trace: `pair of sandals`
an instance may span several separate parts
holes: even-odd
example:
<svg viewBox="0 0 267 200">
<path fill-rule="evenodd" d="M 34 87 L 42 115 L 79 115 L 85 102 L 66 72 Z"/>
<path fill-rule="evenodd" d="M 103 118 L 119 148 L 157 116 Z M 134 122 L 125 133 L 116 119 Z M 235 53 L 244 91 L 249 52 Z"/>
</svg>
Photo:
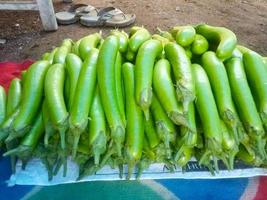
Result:
<svg viewBox="0 0 267 200">
<path fill-rule="evenodd" d="M 124 27 L 130 25 L 135 22 L 136 17 L 135 14 L 127 14 L 123 13 L 120 9 L 113 7 L 109 7 L 103 8 L 98 10 L 98 9 L 90 5 L 84 4 L 76 4 L 72 6 L 71 6 L 69 10 L 67 11 L 60 12 L 56 13 L 56 18 L 59 24 L 64 24 L 64 25 L 76 23 L 79 20 L 82 25 L 92 27 L 101 26 L 120 27 Z"/>
</svg>

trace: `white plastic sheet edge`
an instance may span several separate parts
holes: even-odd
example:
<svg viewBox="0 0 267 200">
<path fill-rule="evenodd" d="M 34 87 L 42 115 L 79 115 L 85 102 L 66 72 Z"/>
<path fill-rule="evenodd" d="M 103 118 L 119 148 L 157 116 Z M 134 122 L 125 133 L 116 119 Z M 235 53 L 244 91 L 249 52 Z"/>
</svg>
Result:
<svg viewBox="0 0 267 200">
<path fill-rule="evenodd" d="M 32 159 L 27 165 L 25 170 L 21 170 L 21 162 L 18 162 L 16 168 L 16 174 L 11 175 L 10 179 L 7 182 L 9 186 L 18 185 L 39 185 L 43 186 L 63 184 L 78 182 L 93 181 L 105 181 L 124 180 L 127 173 L 127 166 L 123 166 L 125 172 L 123 180 L 119 178 L 119 173 L 118 169 L 111 169 L 110 167 L 106 166 L 100 170 L 94 175 L 88 176 L 82 179 L 83 180 L 76 181 L 78 174 L 78 166 L 74 162 L 69 159 L 68 162 L 68 167 L 67 176 L 63 178 L 63 169 L 61 168 L 58 174 L 52 178 L 54 180 L 48 181 L 47 171 L 45 167 L 39 159 Z M 208 171 L 191 171 L 183 173 L 181 168 L 176 169 L 175 172 L 169 172 L 164 166 L 164 164 L 152 164 L 149 168 L 142 173 L 140 180 L 145 179 L 175 179 L 179 178 L 184 179 L 208 179 L 231 178 L 249 177 L 260 176 L 267 176 L 267 169 L 261 168 L 253 168 L 237 169 L 230 171 L 226 170 L 222 170 L 214 176 Z M 135 172 L 133 175 L 133 179 L 135 179 Z"/>
</svg>

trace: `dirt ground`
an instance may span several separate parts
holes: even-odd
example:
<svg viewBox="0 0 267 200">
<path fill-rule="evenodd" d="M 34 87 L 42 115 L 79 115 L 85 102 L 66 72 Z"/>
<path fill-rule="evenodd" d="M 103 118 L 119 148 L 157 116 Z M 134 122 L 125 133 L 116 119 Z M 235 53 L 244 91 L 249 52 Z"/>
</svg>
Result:
<svg viewBox="0 0 267 200">
<path fill-rule="evenodd" d="M 76 0 L 75 3 L 86 3 L 98 7 L 115 6 L 127 13 L 135 13 L 137 17 L 135 25 L 143 25 L 151 31 L 155 32 L 157 27 L 165 30 L 174 25 L 194 24 L 202 22 L 208 23 L 214 25 L 227 27 L 234 31 L 238 37 L 239 43 L 249 47 L 264 55 L 267 55 L 267 0 L 222 0 L 218 1 L 202 0 L 146 0 L 148 1 L 138 0 L 133 1 L 127 0 L 87 0 L 80 1 Z M 71 38 L 75 40 L 83 36 L 101 30 L 98 28 L 90 28 L 82 26 L 78 23 L 66 26 L 60 26 L 56 32 L 43 32 L 38 12 L 28 11 L 0 11 L 0 37 L 7 40 L 6 44 L 0 44 L 0 61 L 19 61 L 26 58 L 37 59 L 45 52 L 50 50 L 59 44 L 65 38 Z M 54 7 L 56 12 L 68 9 L 71 4 L 63 3 L 58 0 L 54 0 Z M 105 35 L 111 28 L 101 28 Z"/>
</svg>

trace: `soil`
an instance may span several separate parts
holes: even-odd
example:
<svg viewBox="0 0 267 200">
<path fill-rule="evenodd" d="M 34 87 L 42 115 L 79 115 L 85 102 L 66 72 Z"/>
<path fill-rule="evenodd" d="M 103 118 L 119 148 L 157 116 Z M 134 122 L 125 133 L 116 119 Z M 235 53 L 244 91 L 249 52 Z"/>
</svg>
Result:
<svg viewBox="0 0 267 200">
<path fill-rule="evenodd" d="M 137 17 L 135 25 L 143 25 L 151 31 L 155 32 L 157 27 L 165 30 L 175 25 L 194 24 L 204 22 L 212 25 L 228 27 L 235 32 L 240 43 L 249 47 L 264 55 L 267 55 L 267 0 L 222 0 L 218 1 L 202 0 L 167 0 L 163 1 L 159 0 L 146 0 L 148 1 L 138 0 L 133 1 L 127 0 L 107 0 L 73 1 L 76 3 L 86 3 L 98 7 L 114 6 L 120 8 L 126 13 L 135 13 Z M 71 25 L 59 26 L 58 30 L 54 32 L 44 32 L 38 12 L 32 11 L 0 11 L 0 38 L 8 40 L 5 44 L 0 44 L 0 61 L 20 61 L 27 58 L 38 59 L 44 52 L 49 51 L 60 43 L 65 38 L 71 38 L 75 40 L 85 35 L 102 30 L 104 34 L 108 33 L 111 28 L 90 28 L 82 26 L 78 23 Z M 64 3 L 59 0 L 54 0 L 54 8 L 56 12 L 68 9 L 72 5 L 69 3 Z M 130 28 L 125 28 L 126 32 Z"/>
</svg>

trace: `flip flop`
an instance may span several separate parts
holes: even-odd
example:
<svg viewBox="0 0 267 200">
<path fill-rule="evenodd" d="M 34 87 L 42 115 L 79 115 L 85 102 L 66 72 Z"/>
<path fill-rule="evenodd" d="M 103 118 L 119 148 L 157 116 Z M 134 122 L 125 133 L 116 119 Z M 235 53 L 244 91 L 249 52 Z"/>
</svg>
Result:
<svg viewBox="0 0 267 200">
<path fill-rule="evenodd" d="M 91 27 L 98 26 L 103 26 L 120 27 L 124 27 L 129 25 L 135 22 L 136 16 L 135 14 L 127 14 L 123 13 L 120 9 L 113 7 L 107 7 L 102 9 L 101 9 L 96 16 L 88 15 L 84 15 L 80 17 L 80 22 L 82 25 Z"/>
<path fill-rule="evenodd" d="M 96 8 L 90 5 L 84 4 L 76 4 L 72 6 L 71 6 L 69 10 L 67 11 L 57 12 L 55 15 L 58 23 L 61 24 L 65 25 L 72 24 L 78 21 L 81 16 L 84 15 L 93 16 L 97 16 L 98 12 Z"/>
</svg>

